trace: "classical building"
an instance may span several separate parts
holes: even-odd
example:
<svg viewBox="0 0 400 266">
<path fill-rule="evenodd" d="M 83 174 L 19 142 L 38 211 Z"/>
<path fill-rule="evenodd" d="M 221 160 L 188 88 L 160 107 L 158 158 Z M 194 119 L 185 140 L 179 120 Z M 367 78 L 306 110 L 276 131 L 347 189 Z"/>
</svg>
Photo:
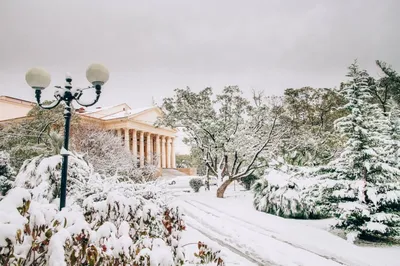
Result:
<svg viewBox="0 0 400 266">
<path fill-rule="evenodd" d="M 161 110 L 155 106 L 145 108 L 133 109 L 126 104 L 119 104 L 119 105 L 101 108 L 101 107 L 90 109 L 81 108 L 77 110 L 76 114 L 80 115 L 82 123 L 89 123 L 96 124 L 105 129 L 114 131 L 122 140 L 125 148 L 138 158 L 140 166 L 146 164 L 156 164 L 161 168 L 176 168 L 175 157 L 175 139 L 177 131 L 174 129 L 162 127 L 155 127 L 154 123 L 161 114 Z M 28 119 L 27 114 L 31 110 L 35 103 L 7 96 L 0 96 L 0 123 L 6 123 L 22 119 Z"/>
<path fill-rule="evenodd" d="M 119 104 L 121 105 L 86 110 L 82 108 L 77 111 L 84 121 L 98 124 L 105 129 L 115 131 L 118 136 L 122 138 L 125 148 L 131 152 L 134 156 L 138 157 L 141 167 L 146 163 L 152 164 L 157 163 L 160 168 L 176 168 L 175 157 L 175 137 L 177 130 L 163 127 L 155 127 L 154 124 L 159 116 L 162 114 L 160 109 L 155 106 L 144 108 L 132 109 L 126 104 Z"/>
</svg>

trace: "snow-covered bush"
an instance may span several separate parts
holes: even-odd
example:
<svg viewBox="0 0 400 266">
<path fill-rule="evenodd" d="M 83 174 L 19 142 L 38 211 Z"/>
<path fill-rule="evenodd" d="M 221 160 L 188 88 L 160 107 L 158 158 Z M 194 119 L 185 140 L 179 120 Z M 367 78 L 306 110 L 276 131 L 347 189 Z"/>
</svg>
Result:
<svg viewBox="0 0 400 266">
<path fill-rule="evenodd" d="M 195 257 L 199 258 L 200 260 L 199 264 L 200 263 L 203 264 L 216 263 L 217 266 L 221 266 L 224 265 L 224 262 L 220 256 L 220 251 L 216 251 L 204 243 L 199 241 L 198 244 L 198 246 L 199 252 L 194 253 Z"/>
<path fill-rule="evenodd" d="M 400 216 L 398 212 L 400 209 L 400 185 L 396 183 L 377 184 L 373 185 L 360 180 L 340 180 L 322 179 L 319 183 L 307 188 L 307 191 L 318 191 L 321 201 L 318 203 L 323 207 L 330 210 L 338 219 L 337 223 L 335 227 L 346 231 L 349 240 L 353 241 L 358 238 L 374 240 L 375 239 L 390 237 L 397 237 L 400 233 Z"/>
<path fill-rule="evenodd" d="M 14 171 L 12 167 L 11 166 L 10 159 L 10 155 L 5 151 L 0 151 L 0 196 L 5 195 L 7 191 L 11 188 L 13 180 Z"/>
<path fill-rule="evenodd" d="M 62 160 L 62 156 L 58 155 L 47 157 L 41 155 L 25 161 L 15 179 L 15 186 L 30 189 L 34 200 L 40 201 L 44 198 L 49 202 L 59 197 L 61 174 Z M 87 192 L 92 191 L 96 186 L 91 179 L 95 174 L 92 166 L 86 162 L 83 158 L 75 154 L 71 154 L 69 157 L 67 187 L 67 194 L 70 201 L 74 202 L 77 200 L 82 201 L 81 195 L 86 195 Z M 98 175 L 97 180 L 102 179 Z"/>
<path fill-rule="evenodd" d="M 123 205 L 123 201 L 129 202 L 128 198 L 121 197 L 117 199 L 114 195 L 110 195 L 106 200 L 98 202 L 94 211 L 88 216 L 97 218 L 85 220 L 84 212 L 88 218 L 87 210 L 67 208 L 58 213 L 55 205 L 42 204 L 31 200 L 29 191 L 18 188 L 11 191 L 0 204 L 0 209 L 3 213 L 0 225 L 0 250 L 2 265 L 32 265 L 79 265 L 83 264 L 94 265 L 106 265 L 125 264 L 146 266 L 151 265 L 182 265 L 184 261 L 184 255 L 179 244 L 180 233 L 185 227 L 178 209 L 167 208 L 142 201 L 136 202 L 135 209 L 129 209 L 129 205 Z M 125 220 L 128 216 L 132 217 L 129 221 Z M 104 217 L 104 212 L 109 214 Z M 105 206 L 103 210 L 100 206 Z"/>
<path fill-rule="evenodd" d="M 272 169 L 268 169 L 265 176 L 257 181 L 253 186 L 254 198 L 253 203 L 255 208 L 260 211 L 288 218 L 309 219 L 318 219 L 327 217 L 329 214 L 323 207 L 319 205 L 318 199 L 318 195 L 305 195 L 305 187 L 309 186 L 312 181 L 302 178 L 291 177 L 291 175 L 280 170 Z"/>
<path fill-rule="evenodd" d="M 70 159 L 71 166 L 68 179 L 67 207 L 58 212 L 57 185 L 59 178 L 61 157 L 55 156 L 48 158 L 40 156 L 25 163 L 18 176 L 16 183 L 17 187 L 11 190 L 0 202 L 0 265 L 123 265 L 146 266 L 154 265 L 165 266 L 181 265 L 194 262 L 185 260 L 184 248 L 180 245 L 181 232 L 186 228 L 179 208 L 166 205 L 159 188 L 149 185 L 140 185 L 122 181 L 116 177 L 105 178 L 93 173 L 92 167 L 78 156 L 71 154 Z M 217 251 L 212 257 L 219 258 Z"/>
<path fill-rule="evenodd" d="M 195 177 L 197 178 L 191 178 L 189 182 L 190 187 L 192 188 L 194 192 L 199 192 L 200 188 L 204 185 L 202 180 L 203 179 Z"/>
</svg>

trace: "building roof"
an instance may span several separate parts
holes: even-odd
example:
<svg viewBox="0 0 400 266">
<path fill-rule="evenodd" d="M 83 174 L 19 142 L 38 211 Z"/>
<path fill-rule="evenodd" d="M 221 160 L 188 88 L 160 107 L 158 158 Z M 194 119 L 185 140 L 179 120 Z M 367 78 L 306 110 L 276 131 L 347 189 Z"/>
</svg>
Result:
<svg viewBox="0 0 400 266">
<path fill-rule="evenodd" d="M 113 119 L 120 118 L 130 117 L 141 113 L 147 110 L 154 108 L 154 106 L 150 107 L 139 108 L 123 111 L 107 116 L 102 118 L 102 119 L 107 120 Z"/>
<path fill-rule="evenodd" d="M 107 120 L 118 119 L 124 118 L 133 117 L 140 114 L 152 109 L 160 110 L 157 106 L 150 106 L 132 109 L 131 107 L 126 104 L 119 104 L 119 105 L 103 107 L 98 107 L 84 110 L 84 111 L 79 114 L 83 115 L 88 116 L 96 118 L 103 120 Z"/>
<path fill-rule="evenodd" d="M 22 104 L 26 105 L 30 105 L 32 106 L 37 104 L 34 102 L 22 99 L 9 96 L 1 95 L 0 97 L 0 101 L 1 100 L 9 101 Z"/>
</svg>

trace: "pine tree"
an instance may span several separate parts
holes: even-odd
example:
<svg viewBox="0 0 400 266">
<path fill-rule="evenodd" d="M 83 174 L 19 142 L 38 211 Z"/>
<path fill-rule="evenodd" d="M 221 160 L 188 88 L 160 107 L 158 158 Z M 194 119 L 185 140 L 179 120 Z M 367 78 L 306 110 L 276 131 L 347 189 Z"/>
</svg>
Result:
<svg viewBox="0 0 400 266">
<path fill-rule="evenodd" d="M 327 205 L 334 209 L 339 219 L 337 227 L 342 228 L 351 233 L 348 237 L 357 236 L 361 238 L 384 237 L 398 235 L 400 227 L 400 218 L 398 214 L 400 205 L 400 172 L 394 156 L 390 156 L 389 152 L 396 148 L 393 139 L 393 127 L 388 117 L 384 115 L 381 109 L 371 101 L 372 96 L 368 84 L 369 76 L 365 70 L 360 70 L 356 62 L 349 67 L 349 75 L 350 81 L 343 87 L 342 92 L 348 102 L 344 107 L 351 113 L 335 121 L 335 127 L 347 140 L 344 150 L 337 159 L 329 163 L 327 167 L 322 167 L 319 173 L 322 181 L 319 185 L 321 190 L 322 203 Z"/>
</svg>

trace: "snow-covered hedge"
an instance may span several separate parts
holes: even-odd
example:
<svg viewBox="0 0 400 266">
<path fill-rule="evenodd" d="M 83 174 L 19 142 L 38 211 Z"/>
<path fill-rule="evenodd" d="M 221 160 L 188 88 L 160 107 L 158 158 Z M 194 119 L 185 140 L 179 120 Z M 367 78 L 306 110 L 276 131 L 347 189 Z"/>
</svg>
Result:
<svg viewBox="0 0 400 266">
<path fill-rule="evenodd" d="M 329 216 L 329 212 L 320 205 L 318 192 L 307 190 L 304 189 L 313 183 L 313 180 L 300 177 L 293 177 L 289 174 L 283 171 L 274 169 L 270 169 L 266 171 L 265 176 L 257 181 L 253 186 L 254 198 L 253 202 L 256 209 L 265 212 L 287 218 L 310 219 L 317 219 Z"/>
<path fill-rule="evenodd" d="M 179 207 L 168 206 L 162 194 L 152 186 L 135 184 L 121 181 L 116 178 L 105 178 L 93 173 L 90 165 L 75 155 L 71 155 L 67 200 L 67 207 L 59 212 L 56 185 L 59 180 L 59 155 L 47 158 L 38 157 L 26 163 L 19 173 L 16 184 L 19 185 L 10 191 L 0 202 L 0 265 L 106 265 L 165 266 L 215 263 L 211 265 L 225 265 L 219 253 L 201 245 L 194 262 L 185 259 L 184 249 L 180 243 L 181 233 L 186 227 Z"/>
<path fill-rule="evenodd" d="M 372 239 L 388 237 L 395 237 L 400 235 L 400 217 L 399 213 L 400 207 L 400 187 L 398 183 L 375 184 L 377 186 L 368 186 L 364 181 L 358 180 L 336 180 L 326 179 L 320 181 L 318 185 L 308 188 L 308 190 L 314 189 L 319 192 L 323 200 L 321 203 L 332 211 L 338 219 L 335 227 L 345 230 L 350 241 L 356 240 L 354 238 Z"/>
<path fill-rule="evenodd" d="M 96 265 L 113 265 L 118 264 L 143 265 L 182 265 L 184 261 L 183 249 L 179 246 L 180 232 L 186 228 L 178 209 L 163 207 L 139 198 L 129 199 L 118 193 L 110 194 L 107 198 L 82 209 L 77 207 L 64 209 L 60 212 L 57 211 L 56 205 L 39 203 L 31 200 L 31 196 L 28 190 L 17 188 L 9 193 L 0 204 L 1 215 L 0 232 L 0 252 L 2 259 L 2 265 L 24 264 L 29 265 L 79 265 L 83 264 Z"/>
<path fill-rule="evenodd" d="M 398 213 L 400 209 L 400 185 L 396 183 L 367 187 L 364 181 L 356 180 L 334 180 L 321 176 L 308 178 L 299 174 L 291 175 L 279 170 L 269 170 L 264 177 L 253 186 L 254 196 L 254 205 L 257 210 L 288 218 L 317 219 L 336 216 L 337 220 L 335 227 L 344 230 L 352 242 L 355 238 L 372 239 L 387 237 L 395 237 L 400 235 L 400 217 Z"/>
</svg>

